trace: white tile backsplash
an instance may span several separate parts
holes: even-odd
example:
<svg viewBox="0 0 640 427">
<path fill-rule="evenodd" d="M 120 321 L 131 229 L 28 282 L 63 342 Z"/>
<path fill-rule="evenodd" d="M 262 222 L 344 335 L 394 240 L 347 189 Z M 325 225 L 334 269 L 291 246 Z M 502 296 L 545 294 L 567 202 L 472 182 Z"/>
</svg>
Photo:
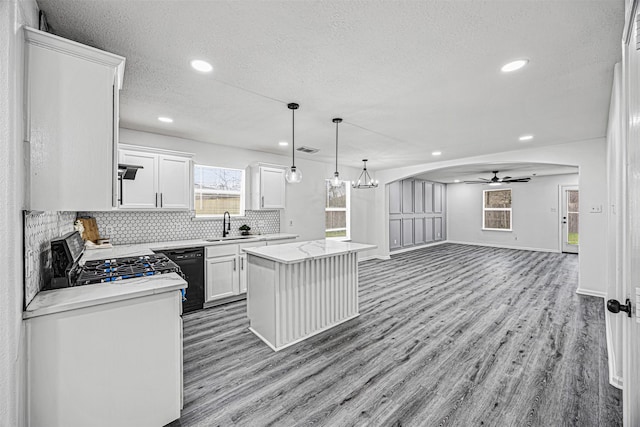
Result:
<svg viewBox="0 0 640 427">
<path fill-rule="evenodd" d="M 24 243 L 25 257 L 24 264 L 25 268 L 24 293 L 26 307 L 40 290 L 51 280 L 52 276 L 50 241 L 74 230 L 73 224 L 76 218 L 76 212 L 32 212 L 26 211 L 24 215 Z"/>
<path fill-rule="evenodd" d="M 90 216 L 96 218 L 100 236 L 104 238 L 109 237 L 112 244 L 131 244 L 204 238 L 222 237 L 222 219 L 192 219 L 192 213 L 187 211 L 183 212 L 134 211 L 118 211 L 116 212 L 79 212 L 77 216 Z M 231 222 L 231 235 L 240 235 L 239 227 L 244 224 L 251 226 L 251 233 L 270 234 L 280 232 L 280 211 L 253 211 L 247 210 L 244 217 L 232 217 Z"/>
</svg>

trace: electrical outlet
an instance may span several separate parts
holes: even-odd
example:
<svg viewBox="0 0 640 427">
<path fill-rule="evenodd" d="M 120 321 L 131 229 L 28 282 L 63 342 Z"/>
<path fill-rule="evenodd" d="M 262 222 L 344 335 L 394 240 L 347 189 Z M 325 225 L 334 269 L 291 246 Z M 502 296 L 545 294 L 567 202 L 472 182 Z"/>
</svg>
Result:
<svg viewBox="0 0 640 427">
<path fill-rule="evenodd" d="M 289 222 L 289 226 L 293 226 L 293 220 L 290 220 Z"/>
<path fill-rule="evenodd" d="M 106 226 L 105 229 L 106 236 L 99 236 L 105 238 L 109 237 L 109 238 L 113 236 L 114 232 L 114 230 L 113 226 L 109 225 L 110 226 Z"/>
</svg>

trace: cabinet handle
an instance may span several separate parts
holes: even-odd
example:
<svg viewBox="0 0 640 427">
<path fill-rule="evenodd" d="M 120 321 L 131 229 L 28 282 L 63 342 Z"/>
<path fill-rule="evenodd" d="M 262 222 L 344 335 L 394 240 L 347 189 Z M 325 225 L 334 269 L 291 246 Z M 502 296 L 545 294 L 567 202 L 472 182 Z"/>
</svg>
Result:
<svg viewBox="0 0 640 427">
<path fill-rule="evenodd" d="M 233 262 L 233 270 L 236 271 L 236 261 L 238 260 L 234 259 Z"/>
<path fill-rule="evenodd" d="M 262 196 L 261 199 L 261 207 L 265 208 L 264 207 L 264 196 Z"/>
<path fill-rule="evenodd" d="M 160 193 L 160 207 L 163 207 L 163 193 Z"/>
<path fill-rule="evenodd" d="M 158 207 L 158 193 L 155 193 L 155 207 Z"/>
<path fill-rule="evenodd" d="M 241 266 L 241 270 L 244 270 L 244 258 L 240 258 Z"/>
</svg>

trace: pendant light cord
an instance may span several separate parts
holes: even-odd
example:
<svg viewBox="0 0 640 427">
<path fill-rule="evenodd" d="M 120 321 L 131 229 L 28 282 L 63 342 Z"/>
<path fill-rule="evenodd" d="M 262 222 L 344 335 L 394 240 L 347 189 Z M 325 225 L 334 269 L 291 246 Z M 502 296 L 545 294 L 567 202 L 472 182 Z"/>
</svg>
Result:
<svg viewBox="0 0 640 427">
<path fill-rule="evenodd" d="M 338 126 L 339 122 L 337 120 L 336 122 L 336 151 L 335 168 L 335 172 L 338 173 Z"/>
<path fill-rule="evenodd" d="M 295 109 L 292 109 L 292 167 L 295 168 Z"/>
</svg>

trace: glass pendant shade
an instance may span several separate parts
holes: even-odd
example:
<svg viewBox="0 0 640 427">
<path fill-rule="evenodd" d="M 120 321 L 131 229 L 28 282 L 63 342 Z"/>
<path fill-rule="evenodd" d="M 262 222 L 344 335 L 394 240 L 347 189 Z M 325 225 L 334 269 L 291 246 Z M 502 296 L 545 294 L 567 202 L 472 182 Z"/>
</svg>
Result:
<svg viewBox="0 0 640 427">
<path fill-rule="evenodd" d="M 339 187 L 341 186 L 343 182 L 339 177 L 339 173 L 337 171 L 334 173 L 334 177 L 329 180 L 332 187 Z"/>
<path fill-rule="evenodd" d="M 342 181 L 339 176 L 338 167 L 338 124 L 342 122 L 342 118 L 335 118 L 331 120 L 336 124 L 336 146 L 335 165 L 335 169 L 334 176 L 329 179 L 331 187 L 338 187 L 342 185 Z"/>
<path fill-rule="evenodd" d="M 285 176 L 286 181 L 290 183 L 300 183 L 302 180 L 302 172 L 294 166 L 290 167 L 292 168 L 287 169 Z"/>
<path fill-rule="evenodd" d="M 292 111 L 292 166 L 287 170 L 285 174 L 285 178 L 288 183 L 300 183 L 302 180 L 302 173 L 295 165 L 295 110 L 299 108 L 299 104 L 295 103 L 290 103 L 286 106 Z"/>
</svg>

